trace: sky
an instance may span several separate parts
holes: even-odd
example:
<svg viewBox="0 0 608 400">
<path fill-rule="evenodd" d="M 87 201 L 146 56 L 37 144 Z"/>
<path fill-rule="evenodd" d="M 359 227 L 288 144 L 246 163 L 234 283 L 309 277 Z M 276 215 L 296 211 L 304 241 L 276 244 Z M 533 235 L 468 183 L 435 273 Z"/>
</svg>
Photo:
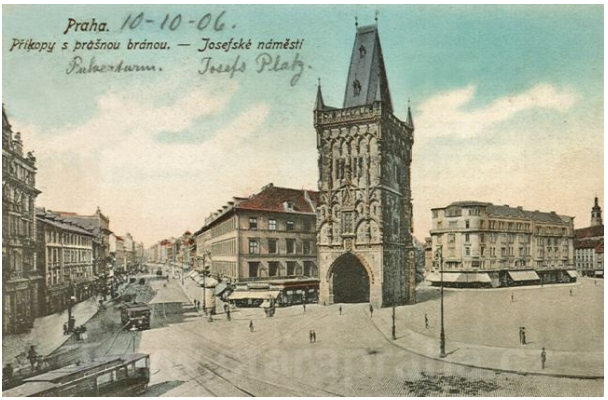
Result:
<svg viewBox="0 0 608 400">
<path fill-rule="evenodd" d="M 26 151 L 33 150 L 38 162 L 37 186 L 41 191 L 36 204 L 47 209 L 92 214 L 98 205 L 110 219 L 111 230 L 121 235 L 128 232 L 148 246 L 161 239 L 201 228 L 204 218 L 235 196 L 249 196 L 271 182 L 278 186 L 317 190 L 318 169 L 313 110 L 319 77 L 326 105 L 341 107 L 355 32 L 355 16 L 362 25 L 373 24 L 376 13 L 395 116 L 405 120 L 409 98 L 416 128 L 412 168 L 415 237 L 422 241 L 430 229 L 431 209 L 460 200 L 477 200 L 575 216 L 575 227 L 588 227 L 594 195 L 603 207 L 604 180 L 603 93 L 603 6 L 193 6 L 3 6 L 2 100 L 14 131 L 21 131 Z M 156 71 L 135 73 L 68 73 L 75 56 L 84 66 L 125 64 L 154 65 Z M 267 51 L 273 62 L 258 72 L 264 51 L 256 48 L 260 41 L 305 40 L 299 50 Z M 211 42 L 252 39 L 252 50 L 199 51 L 207 37 Z M 53 52 L 10 49 L 21 39 L 56 42 Z M 232 66 L 237 58 L 246 64 L 245 72 L 202 74 L 207 56 L 211 65 Z M 120 50 L 73 50 L 76 42 L 121 42 Z M 168 42 L 169 50 L 127 50 L 128 41 Z M 106 22 L 107 32 L 68 29 L 70 17 L 76 22 Z M 140 25 L 128 26 L 142 13 Z"/>
</svg>

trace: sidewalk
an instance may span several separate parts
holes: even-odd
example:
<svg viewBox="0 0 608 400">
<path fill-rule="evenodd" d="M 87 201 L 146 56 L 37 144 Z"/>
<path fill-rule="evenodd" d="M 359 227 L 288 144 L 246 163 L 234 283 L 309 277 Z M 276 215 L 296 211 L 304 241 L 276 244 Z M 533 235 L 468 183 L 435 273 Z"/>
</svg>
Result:
<svg viewBox="0 0 608 400">
<path fill-rule="evenodd" d="M 35 319 L 33 328 L 29 332 L 20 334 L 6 334 L 2 336 L 2 364 L 12 363 L 14 368 L 18 367 L 20 363 L 24 365 L 28 364 L 26 357 L 15 358 L 20 354 L 27 352 L 31 345 L 36 346 L 36 350 L 39 355 L 48 355 L 65 343 L 72 335 L 63 335 L 63 325 L 68 319 L 68 310 L 62 312 L 49 315 Z M 75 305 L 72 310 L 72 314 L 75 318 L 77 326 L 83 325 L 97 313 L 98 309 L 98 304 L 96 298 L 86 300 Z"/>
<path fill-rule="evenodd" d="M 482 346 L 466 343 L 447 340 L 446 345 L 447 358 L 439 358 L 439 338 L 429 337 L 407 329 L 404 325 L 404 321 L 398 321 L 396 332 L 397 340 L 391 340 L 392 312 L 390 308 L 376 312 L 370 321 L 386 339 L 396 346 L 415 354 L 457 365 L 480 368 L 497 371 L 515 373 L 593 379 L 604 379 L 604 352 L 584 352 L 554 351 L 546 349 L 547 356 L 546 369 L 541 369 L 540 353 L 539 349 L 496 347 Z"/>
</svg>

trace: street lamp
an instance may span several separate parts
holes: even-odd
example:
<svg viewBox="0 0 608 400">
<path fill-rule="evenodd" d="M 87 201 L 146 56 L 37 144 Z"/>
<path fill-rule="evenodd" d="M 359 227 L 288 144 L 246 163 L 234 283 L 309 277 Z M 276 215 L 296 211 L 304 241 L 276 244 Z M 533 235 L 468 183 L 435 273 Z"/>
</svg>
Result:
<svg viewBox="0 0 608 400">
<path fill-rule="evenodd" d="M 446 358 L 445 345 L 445 341 L 444 318 L 444 292 L 443 269 L 443 262 L 442 251 L 441 247 L 436 250 L 436 257 L 439 263 L 441 279 L 440 280 L 440 293 L 441 299 L 440 304 L 440 355 L 439 353 L 440 358 Z"/>
</svg>

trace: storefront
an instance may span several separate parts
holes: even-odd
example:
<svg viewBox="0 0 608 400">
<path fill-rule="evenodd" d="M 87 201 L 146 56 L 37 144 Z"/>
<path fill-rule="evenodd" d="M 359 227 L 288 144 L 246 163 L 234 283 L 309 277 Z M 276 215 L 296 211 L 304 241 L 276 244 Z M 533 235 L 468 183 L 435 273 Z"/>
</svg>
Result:
<svg viewBox="0 0 608 400">
<path fill-rule="evenodd" d="M 444 287 L 468 288 L 485 288 L 492 287 L 492 280 L 488 274 L 484 272 L 443 272 L 443 283 Z M 441 272 L 433 272 L 425 278 L 434 286 L 441 286 L 442 280 Z"/>
</svg>

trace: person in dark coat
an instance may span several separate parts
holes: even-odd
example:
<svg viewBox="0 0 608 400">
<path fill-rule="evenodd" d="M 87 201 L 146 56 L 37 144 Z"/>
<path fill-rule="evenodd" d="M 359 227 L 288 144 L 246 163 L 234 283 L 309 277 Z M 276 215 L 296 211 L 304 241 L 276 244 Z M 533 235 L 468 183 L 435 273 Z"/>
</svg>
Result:
<svg viewBox="0 0 608 400">
<path fill-rule="evenodd" d="M 342 309 L 343 311 L 342 306 L 343 305 L 340 305 L 339 308 L 339 315 L 342 315 Z"/>
<path fill-rule="evenodd" d="M 254 321 L 250 320 L 249 328 L 252 333 L 254 332 L 254 327 L 253 322 Z"/>
<path fill-rule="evenodd" d="M 313 343 L 313 330 L 309 330 L 309 343 Z"/>
<path fill-rule="evenodd" d="M 526 334 L 525 327 L 522 327 L 522 344 L 524 345 L 528 344 L 526 342 Z"/>
<path fill-rule="evenodd" d="M 306 312 L 306 303 L 303 303 L 303 310 L 305 314 Z"/>
<path fill-rule="evenodd" d="M 523 331 L 521 326 L 519 329 L 519 338 L 520 344 L 523 344 Z"/>
<path fill-rule="evenodd" d="M 374 312 L 373 306 L 371 303 L 369 306 L 370 316 L 370 318 L 373 318 L 373 310 Z"/>
<path fill-rule="evenodd" d="M 542 369 L 545 369 L 546 359 L 546 352 L 544 347 L 543 346 L 542 351 L 540 356 L 541 358 L 541 365 Z"/>
<path fill-rule="evenodd" d="M 312 337 L 313 343 L 316 343 L 317 339 L 316 334 L 316 330 L 312 330 Z"/>
<path fill-rule="evenodd" d="M 31 345 L 29 351 L 28 349 L 27 358 L 30 362 L 33 371 L 35 368 L 36 363 L 38 356 L 38 355 L 35 349 L 35 345 Z"/>
<path fill-rule="evenodd" d="M 429 322 L 427 314 L 425 314 L 424 317 L 425 325 L 425 329 L 429 329 Z"/>
</svg>

